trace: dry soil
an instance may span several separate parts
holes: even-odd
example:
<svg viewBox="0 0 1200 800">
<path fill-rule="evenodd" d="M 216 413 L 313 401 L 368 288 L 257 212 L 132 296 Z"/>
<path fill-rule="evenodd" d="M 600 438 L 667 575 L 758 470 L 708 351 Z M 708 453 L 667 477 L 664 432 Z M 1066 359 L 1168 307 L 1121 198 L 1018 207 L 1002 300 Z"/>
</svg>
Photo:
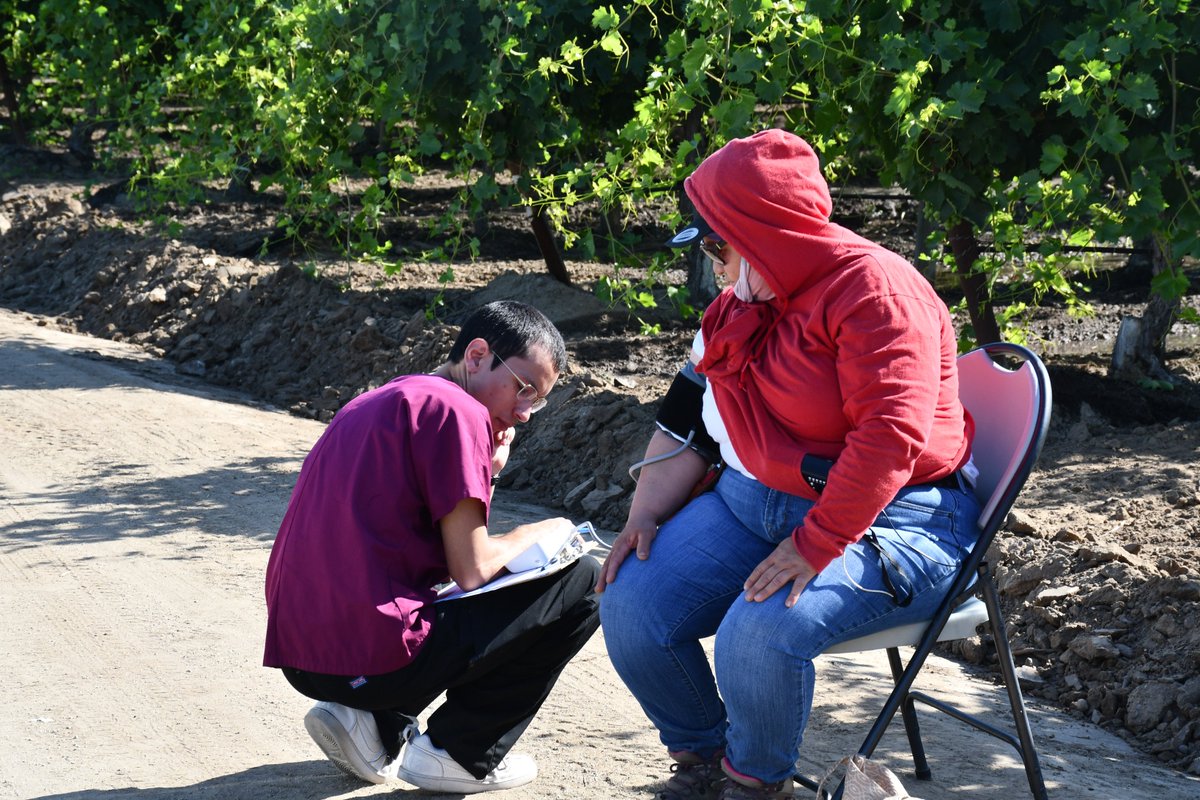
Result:
<svg viewBox="0 0 1200 800">
<path fill-rule="evenodd" d="M 259 253 L 275 219 L 269 200 L 174 209 L 177 227 L 142 223 L 125 198 L 54 154 L 3 150 L 12 187 L 0 197 L 0 305 L 31 315 L 8 315 L 0 349 L 16 360 L 0 364 L 1 488 L 0 557 L 11 577 L 0 589 L 4 650 L 16 670 L 0 789 L 16 796 L 250 796 L 325 796 L 346 790 L 317 759 L 297 722 L 304 706 L 256 663 L 261 624 L 260 569 L 300 459 L 324 422 L 354 395 L 399 373 L 431 369 L 444 356 L 459 320 L 479 303 L 506 296 L 535 303 L 554 318 L 567 336 L 572 365 L 548 407 L 519 435 L 501 495 L 617 530 L 632 486 L 625 468 L 641 454 L 657 400 L 686 349 L 692 326 L 650 310 L 641 317 L 664 324 L 662 335 L 640 335 L 638 320 L 601 304 L 588 289 L 607 265 L 569 261 L 576 288 L 547 278 L 518 215 L 498 214 L 476 262 L 455 264 L 456 282 L 439 284 L 440 267 L 411 260 L 398 275 L 384 276 L 376 267 L 277 249 Z M 1045 450 L 995 555 L 1027 693 L 1042 702 L 1036 718 L 1060 796 L 1137 796 L 1143 774 L 1177 787 L 1164 796 L 1200 796 L 1184 776 L 1200 774 L 1200 576 L 1197 566 L 1200 346 L 1183 326 L 1170 339 L 1171 362 L 1182 382 L 1173 392 L 1115 383 L 1104 377 L 1104 359 L 1121 314 L 1137 313 L 1145 292 L 1111 278 L 1093 284 L 1096 316 L 1080 320 L 1051 307 L 1033 319 L 1055 387 L 1054 420 Z M 528 736 L 557 776 L 528 796 L 634 796 L 661 778 L 660 754 L 635 707 L 615 682 L 598 639 L 566 678 L 555 708 Z M 1022 784 L 1008 754 L 950 732 L 966 763 L 987 752 L 987 773 L 954 773 L 957 789 L 911 788 L 924 796 L 992 796 Z M 817 729 L 847 736 L 869 702 L 843 701 L 844 685 L 822 698 Z M 910 222 L 903 207 L 883 206 L 857 219 L 866 232 L 893 240 Z M 958 646 L 938 669 L 990 672 L 986 641 Z M 419 246 L 425 210 L 399 223 L 401 248 Z M 854 746 L 837 740 L 815 758 L 813 770 Z M 443 186 L 414 193 L 415 206 L 446 201 Z M 50 362 L 67 352 L 68 376 L 52 377 Z M 1088 759 L 1109 750 L 1121 768 Z M 297 794 L 310 781 L 332 789 Z M 517 504 L 514 515 L 541 513 Z"/>
</svg>

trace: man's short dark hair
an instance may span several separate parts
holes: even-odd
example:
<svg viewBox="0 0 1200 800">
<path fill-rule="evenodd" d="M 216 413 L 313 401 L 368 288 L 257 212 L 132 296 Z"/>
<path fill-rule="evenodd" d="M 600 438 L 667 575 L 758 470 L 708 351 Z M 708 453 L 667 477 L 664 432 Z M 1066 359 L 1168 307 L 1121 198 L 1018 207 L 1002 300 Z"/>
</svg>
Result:
<svg viewBox="0 0 1200 800">
<path fill-rule="evenodd" d="M 561 334 L 549 319 L 537 309 L 525 303 L 505 300 L 493 302 L 483 306 L 471 315 L 464 324 L 450 351 L 449 362 L 456 363 L 462 360 L 468 343 L 478 337 L 488 342 L 493 353 L 505 360 L 514 357 L 527 358 L 531 348 L 541 347 L 551 356 L 556 372 L 561 373 L 567 368 L 567 358 L 565 345 Z M 491 369 L 499 368 L 500 362 L 493 357 Z"/>
</svg>

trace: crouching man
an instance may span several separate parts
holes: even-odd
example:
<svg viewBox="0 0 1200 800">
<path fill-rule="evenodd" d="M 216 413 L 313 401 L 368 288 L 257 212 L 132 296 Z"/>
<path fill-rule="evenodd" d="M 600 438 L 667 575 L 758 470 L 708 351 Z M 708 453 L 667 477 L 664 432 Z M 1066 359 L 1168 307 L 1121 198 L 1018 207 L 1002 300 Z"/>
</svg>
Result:
<svg viewBox="0 0 1200 800">
<path fill-rule="evenodd" d="M 507 459 L 514 428 L 541 408 L 567 362 L 563 338 L 546 317 L 528 305 L 503 300 L 483 307 L 465 323 L 446 362 L 431 374 L 402 376 L 353 400 L 340 411 L 306 457 L 270 556 L 266 577 L 268 619 L 264 665 L 279 668 L 294 688 L 318 702 L 305 716 L 306 729 L 332 762 L 345 772 L 374 784 L 397 778 L 427 790 L 463 794 L 510 788 L 531 782 L 538 772 L 531 756 L 509 753 L 548 695 L 564 667 L 599 626 L 593 589 L 598 565 L 587 556 L 553 575 L 499 590 L 435 604 L 435 586 L 452 579 L 467 591 L 491 581 L 511 558 L 544 537 L 573 529 L 571 521 L 559 518 L 522 525 L 501 536 L 487 535 L 492 483 Z M 446 700 L 430 715 L 425 733 L 418 732 L 415 718 L 444 691 Z"/>
</svg>

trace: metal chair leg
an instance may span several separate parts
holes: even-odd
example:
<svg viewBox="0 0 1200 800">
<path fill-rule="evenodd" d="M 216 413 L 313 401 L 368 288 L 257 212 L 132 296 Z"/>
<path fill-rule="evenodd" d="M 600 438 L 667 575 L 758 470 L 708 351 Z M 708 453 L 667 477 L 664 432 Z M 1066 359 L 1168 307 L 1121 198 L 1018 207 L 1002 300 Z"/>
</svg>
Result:
<svg viewBox="0 0 1200 800">
<path fill-rule="evenodd" d="M 906 691 L 901 697 L 900 711 L 913 758 L 915 774 L 919 780 L 930 780 L 932 776 L 921 738 L 920 728 L 914 705 L 908 693 Z M 898 648 L 887 648 L 887 654 L 894 681 L 899 684 L 904 672 L 904 666 L 900 658 Z"/>
<path fill-rule="evenodd" d="M 1038 755 L 1033 741 L 1031 728 L 1019 684 L 995 585 L 991 577 L 989 567 L 985 561 L 980 567 L 979 587 L 989 614 L 988 625 L 993 636 L 1001 672 L 1010 704 L 1016 736 L 952 705 L 922 692 L 910 692 L 904 701 L 909 705 L 920 702 L 1007 743 L 1016 750 L 1022 760 L 1031 792 L 1035 800 L 1047 800 L 1047 793 Z"/>
<path fill-rule="evenodd" d="M 1031 727 L 1016 673 L 1011 649 L 999 602 L 998 592 L 990 576 L 983 583 L 983 598 L 988 610 L 1000 666 L 1006 687 L 1020 745 L 1019 749 L 1032 793 L 1037 800 L 1046 800 L 1047 794 L 1038 754 L 1033 742 Z"/>
</svg>

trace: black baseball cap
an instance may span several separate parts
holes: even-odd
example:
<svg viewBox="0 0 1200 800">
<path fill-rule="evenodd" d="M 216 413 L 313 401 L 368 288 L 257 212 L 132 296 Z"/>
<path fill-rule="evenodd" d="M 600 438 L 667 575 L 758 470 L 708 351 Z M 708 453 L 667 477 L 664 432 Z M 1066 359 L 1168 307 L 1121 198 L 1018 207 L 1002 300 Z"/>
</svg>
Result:
<svg viewBox="0 0 1200 800">
<path fill-rule="evenodd" d="M 666 246 L 673 248 L 679 248 L 689 246 L 714 233 L 712 227 L 697 213 L 688 226 L 677 232 L 671 239 L 666 242 Z"/>
</svg>

